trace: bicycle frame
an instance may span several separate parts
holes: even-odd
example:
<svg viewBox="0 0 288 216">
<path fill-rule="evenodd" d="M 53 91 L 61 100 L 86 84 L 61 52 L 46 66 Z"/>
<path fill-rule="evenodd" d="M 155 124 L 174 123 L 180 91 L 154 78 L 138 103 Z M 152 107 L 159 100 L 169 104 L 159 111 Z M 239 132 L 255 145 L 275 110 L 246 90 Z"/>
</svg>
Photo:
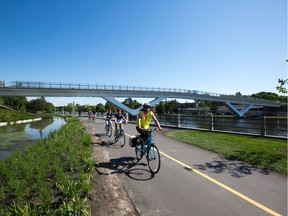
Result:
<svg viewBox="0 0 288 216">
<path fill-rule="evenodd" d="M 153 174 L 155 174 L 159 171 L 161 162 L 160 155 L 159 151 L 157 147 L 153 141 L 154 134 L 152 133 L 157 130 L 149 130 L 147 140 L 144 141 L 143 137 L 142 140 L 136 144 L 135 149 L 136 157 L 139 162 L 145 154 L 146 155 L 147 163 L 150 170 Z"/>
<path fill-rule="evenodd" d="M 105 124 L 108 126 L 112 125 L 112 123 L 111 119 L 105 119 Z"/>
<path fill-rule="evenodd" d="M 124 146 L 126 141 L 125 134 L 122 124 L 123 123 L 119 123 L 118 126 L 117 133 L 115 138 L 115 142 L 119 141 L 117 140 L 120 139 L 121 147 L 122 147 Z"/>
<path fill-rule="evenodd" d="M 119 137 L 121 132 L 122 130 L 123 132 L 122 126 L 123 125 L 119 124 L 119 128 L 117 130 L 117 137 Z"/>
<path fill-rule="evenodd" d="M 143 138 L 141 141 L 142 152 L 145 153 L 146 150 L 147 152 L 147 150 L 153 142 L 153 137 L 152 132 L 154 131 L 149 131 L 148 137 L 146 141 L 145 142 Z M 146 149 L 144 151 L 144 146 L 147 145 Z"/>
</svg>

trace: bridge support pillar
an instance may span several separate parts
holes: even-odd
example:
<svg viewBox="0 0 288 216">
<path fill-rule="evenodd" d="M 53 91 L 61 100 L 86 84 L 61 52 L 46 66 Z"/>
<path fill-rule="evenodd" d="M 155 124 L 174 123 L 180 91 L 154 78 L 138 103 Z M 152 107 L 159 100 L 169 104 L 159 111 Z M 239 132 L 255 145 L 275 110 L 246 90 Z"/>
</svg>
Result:
<svg viewBox="0 0 288 216">
<path fill-rule="evenodd" d="M 102 98 L 110 102 L 116 106 L 132 115 L 136 116 L 143 107 L 142 106 L 136 109 L 132 109 L 123 104 L 117 100 L 113 97 L 104 97 Z M 164 97 L 159 97 L 149 102 L 152 105 L 150 106 L 154 106 L 159 102 L 165 99 Z"/>
<path fill-rule="evenodd" d="M 239 115 L 237 116 L 243 117 L 245 114 L 246 113 L 254 106 L 254 104 L 250 104 L 244 105 L 245 106 L 241 109 L 240 110 L 236 109 L 234 105 L 232 105 L 232 103 L 228 101 L 225 101 L 225 104 L 228 109 L 234 114 Z"/>
</svg>

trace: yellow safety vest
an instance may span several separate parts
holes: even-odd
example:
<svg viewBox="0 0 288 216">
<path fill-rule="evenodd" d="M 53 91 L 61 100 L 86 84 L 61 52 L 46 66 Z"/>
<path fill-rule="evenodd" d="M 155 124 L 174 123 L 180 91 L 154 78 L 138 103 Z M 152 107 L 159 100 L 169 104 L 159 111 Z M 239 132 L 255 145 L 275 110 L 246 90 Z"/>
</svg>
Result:
<svg viewBox="0 0 288 216">
<path fill-rule="evenodd" d="M 146 116 L 143 111 L 139 111 L 141 112 L 141 117 L 142 115 L 141 120 L 141 126 L 142 128 L 147 129 L 149 128 L 152 117 L 152 111 L 149 111 Z M 138 123 L 137 121 L 136 126 Z M 139 115 L 138 119 L 140 117 Z"/>
</svg>

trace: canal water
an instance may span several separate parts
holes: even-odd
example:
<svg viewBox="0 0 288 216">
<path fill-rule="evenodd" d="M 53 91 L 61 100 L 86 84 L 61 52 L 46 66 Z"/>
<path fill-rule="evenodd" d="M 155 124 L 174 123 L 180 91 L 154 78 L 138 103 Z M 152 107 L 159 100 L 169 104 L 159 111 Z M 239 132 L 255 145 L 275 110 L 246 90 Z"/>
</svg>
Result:
<svg viewBox="0 0 288 216">
<path fill-rule="evenodd" d="M 45 119 L 24 124 L 17 124 L 5 126 L 0 127 L 0 159 L 5 157 L 11 154 L 15 150 L 23 148 L 27 145 L 33 144 L 39 139 L 47 137 L 50 132 L 54 130 L 58 130 L 61 126 L 65 124 L 65 119 L 58 117 L 52 117 L 54 118 Z"/>
</svg>

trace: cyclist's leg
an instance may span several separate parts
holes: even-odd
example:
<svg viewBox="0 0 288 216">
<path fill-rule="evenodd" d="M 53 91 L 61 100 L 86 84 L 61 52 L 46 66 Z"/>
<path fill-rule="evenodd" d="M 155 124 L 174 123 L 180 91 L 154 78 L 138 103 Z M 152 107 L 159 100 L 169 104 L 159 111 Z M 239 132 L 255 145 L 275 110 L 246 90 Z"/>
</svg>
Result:
<svg viewBox="0 0 288 216">
<path fill-rule="evenodd" d="M 109 124 L 110 129 L 111 127 L 111 132 L 112 130 L 112 122 L 110 118 L 108 122 Z M 112 133 L 111 134 L 112 136 Z"/>
<path fill-rule="evenodd" d="M 108 121 L 109 120 L 105 119 L 105 127 L 106 131 L 108 127 Z"/>
<path fill-rule="evenodd" d="M 112 124 L 111 119 L 107 119 L 107 135 L 110 137 L 112 134 L 113 133 L 112 128 Z"/>
<path fill-rule="evenodd" d="M 147 145 L 148 144 L 147 141 L 149 137 L 149 131 L 145 130 L 144 133 L 145 131 L 144 136 L 144 143 Z"/>
<path fill-rule="evenodd" d="M 136 125 L 136 130 L 140 133 L 140 137 L 143 138 L 145 137 L 145 132 L 137 126 Z"/>
<path fill-rule="evenodd" d="M 115 129 L 114 136 L 116 137 L 117 136 L 118 126 L 116 122 L 115 123 Z"/>
</svg>

